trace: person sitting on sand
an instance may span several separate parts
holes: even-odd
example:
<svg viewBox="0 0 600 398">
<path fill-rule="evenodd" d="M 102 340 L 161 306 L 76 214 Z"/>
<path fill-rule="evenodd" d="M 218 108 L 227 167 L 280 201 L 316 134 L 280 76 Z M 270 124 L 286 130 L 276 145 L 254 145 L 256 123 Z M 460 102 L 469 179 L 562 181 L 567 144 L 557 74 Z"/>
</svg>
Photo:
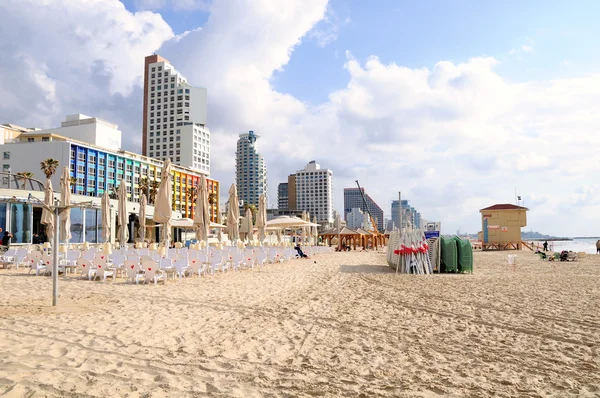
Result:
<svg viewBox="0 0 600 398">
<path fill-rule="evenodd" d="M 306 254 L 305 255 L 301 249 L 300 244 L 297 244 L 295 247 L 296 252 L 297 250 L 298 255 L 300 258 L 304 258 L 308 259 L 309 258 Z"/>
</svg>

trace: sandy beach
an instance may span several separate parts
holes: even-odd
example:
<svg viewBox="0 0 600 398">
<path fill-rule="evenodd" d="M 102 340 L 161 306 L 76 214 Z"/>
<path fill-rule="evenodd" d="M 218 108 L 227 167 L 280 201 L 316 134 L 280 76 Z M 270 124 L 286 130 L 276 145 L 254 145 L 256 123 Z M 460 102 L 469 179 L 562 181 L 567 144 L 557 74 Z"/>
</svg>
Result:
<svg viewBox="0 0 600 398">
<path fill-rule="evenodd" d="M 51 278 L 26 275 L 27 270 L 0 270 L 0 394 L 9 397 L 199 397 L 203 396 L 242 397 L 333 397 L 540 396 L 600 396 L 600 260 L 591 255 L 577 263 L 542 262 L 531 252 L 519 252 L 516 271 L 506 265 L 506 253 L 476 252 L 474 275 L 396 276 L 385 264 L 385 253 L 327 253 L 310 260 L 298 260 L 249 271 L 233 272 L 156 286 L 136 286 L 119 281 L 106 283 L 60 278 L 60 307 L 50 307 Z"/>
</svg>

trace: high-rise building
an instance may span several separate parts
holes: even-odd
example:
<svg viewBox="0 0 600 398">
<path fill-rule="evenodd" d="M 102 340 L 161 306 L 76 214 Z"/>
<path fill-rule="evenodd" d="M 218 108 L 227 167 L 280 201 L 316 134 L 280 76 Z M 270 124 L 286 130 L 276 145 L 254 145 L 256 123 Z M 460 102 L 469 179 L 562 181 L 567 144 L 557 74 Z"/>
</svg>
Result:
<svg viewBox="0 0 600 398">
<path fill-rule="evenodd" d="M 321 169 L 319 164 L 314 161 L 310 161 L 304 169 L 297 171 L 295 175 L 296 195 L 296 206 L 298 210 L 305 210 L 310 213 L 311 219 L 316 215 L 318 223 L 332 223 L 334 219 L 333 212 L 333 204 L 332 171 L 328 169 Z"/>
<path fill-rule="evenodd" d="M 288 197 L 289 197 L 288 190 L 288 183 L 280 183 L 278 186 L 278 209 L 289 209 L 288 204 L 289 206 Z"/>
<path fill-rule="evenodd" d="M 366 213 L 368 211 L 374 219 L 378 230 L 383 232 L 384 228 L 384 224 L 383 211 L 377 203 L 365 192 L 363 188 L 344 188 L 344 217 L 346 218 L 348 213 L 354 208 L 358 208 Z M 362 191 L 367 206 L 365 206 L 361 192 Z"/>
<path fill-rule="evenodd" d="M 409 225 L 415 228 L 421 228 L 421 214 L 413 207 L 409 205 L 408 200 L 402 200 L 401 204 L 402 212 L 402 228 L 406 227 Z M 398 200 L 394 200 L 391 205 L 392 219 L 394 223 L 396 228 L 400 228 L 400 208 Z"/>
<path fill-rule="evenodd" d="M 239 199 L 245 204 L 252 204 L 258 207 L 259 203 L 259 196 L 263 193 L 267 194 L 267 168 L 263 158 L 257 151 L 256 142 L 260 135 L 250 130 L 249 132 L 240 134 L 237 142 L 236 163 L 236 181 Z"/>
<path fill-rule="evenodd" d="M 143 127 L 142 154 L 147 156 L 162 160 L 169 158 L 174 164 L 195 169 L 207 176 L 210 172 L 210 132 L 206 126 L 207 116 L 207 89 L 189 85 L 185 77 L 172 66 L 169 61 L 157 55 L 145 57 L 144 84 Z"/>
<path fill-rule="evenodd" d="M 298 209 L 296 197 L 296 178 L 295 174 L 292 174 L 288 176 L 288 208 L 294 210 Z"/>
</svg>

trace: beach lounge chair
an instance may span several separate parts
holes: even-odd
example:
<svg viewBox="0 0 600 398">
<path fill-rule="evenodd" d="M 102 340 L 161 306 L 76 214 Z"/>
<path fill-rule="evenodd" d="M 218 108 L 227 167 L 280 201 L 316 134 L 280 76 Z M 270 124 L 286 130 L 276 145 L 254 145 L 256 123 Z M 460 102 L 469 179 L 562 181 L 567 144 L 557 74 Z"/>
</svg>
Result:
<svg viewBox="0 0 600 398">
<path fill-rule="evenodd" d="M 187 275 L 185 275 L 189 267 L 188 264 L 188 260 L 184 258 L 180 258 L 175 261 L 173 265 L 175 274 L 179 275 L 179 282 L 183 281 L 181 280 Z"/>
<path fill-rule="evenodd" d="M 107 278 L 112 276 L 114 282 L 116 271 L 109 269 L 105 262 L 100 262 L 94 261 L 95 268 L 89 274 L 89 280 L 94 280 L 97 278 L 105 282 Z"/>
<path fill-rule="evenodd" d="M 261 251 L 262 252 L 257 253 L 255 259 L 255 264 L 262 268 L 262 266 L 266 264 L 267 260 L 267 254 Z"/>
<path fill-rule="evenodd" d="M 139 284 L 139 281 L 144 279 L 144 274 L 140 273 L 141 269 L 137 261 L 127 259 L 124 264 L 124 268 L 127 274 L 126 282 L 131 280 L 132 284 L 133 283 Z"/>
<path fill-rule="evenodd" d="M 166 284 L 166 280 L 164 271 L 157 269 L 157 264 L 153 261 L 146 261 L 142 263 L 142 267 L 144 272 L 144 277 L 143 279 L 144 283 L 154 282 L 155 285 L 157 285 L 157 282 L 162 280 L 164 284 Z"/>
<path fill-rule="evenodd" d="M 214 274 L 221 267 L 224 272 L 228 267 L 229 269 L 229 261 L 222 256 L 218 254 L 215 254 L 212 258 L 210 264 L 210 268 L 211 274 Z"/>
<path fill-rule="evenodd" d="M 5 268 L 9 268 L 13 265 L 17 251 L 16 249 L 8 249 L 0 258 L 0 265 L 2 265 L 4 269 Z"/>
<path fill-rule="evenodd" d="M 92 262 L 89 260 L 82 257 L 76 261 L 77 271 L 78 272 L 80 272 L 80 277 L 89 279 L 90 275 L 90 271 L 93 267 Z"/>
</svg>

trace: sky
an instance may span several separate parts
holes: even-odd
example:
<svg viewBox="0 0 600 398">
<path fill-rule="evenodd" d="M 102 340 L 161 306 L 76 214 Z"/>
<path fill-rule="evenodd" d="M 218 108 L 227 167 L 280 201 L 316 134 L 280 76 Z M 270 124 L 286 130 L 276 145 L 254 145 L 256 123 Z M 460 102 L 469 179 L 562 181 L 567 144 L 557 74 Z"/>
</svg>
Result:
<svg viewBox="0 0 600 398">
<path fill-rule="evenodd" d="M 222 199 L 234 179 L 235 145 L 239 133 L 255 130 L 262 134 L 257 146 L 267 162 L 270 205 L 277 203 L 277 184 L 312 160 L 334 171 L 334 208 L 343 210 L 343 189 L 358 180 L 389 218 L 391 202 L 399 193 L 429 221 L 441 221 L 443 233 L 476 232 L 482 228 L 479 209 L 498 203 L 515 203 L 515 190 L 529 209 L 527 229 L 560 236 L 600 235 L 600 163 L 596 160 L 600 142 L 600 54 L 597 50 L 599 2 L 582 0 L 571 5 L 563 1 L 493 1 L 305 0 L 2 0 L 0 15 L 8 16 L 0 26 L 0 96 L 0 122 L 44 128 L 57 127 L 66 114 L 84 113 L 117 123 L 122 131 L 125 150 L 141 151 L 143 57 L 156 52 L 169 60 L 194 85 L 207 87 L 209 99 L 208 127 L 211 131 L 211 176 L 222 182 Z"/>
</svg>

